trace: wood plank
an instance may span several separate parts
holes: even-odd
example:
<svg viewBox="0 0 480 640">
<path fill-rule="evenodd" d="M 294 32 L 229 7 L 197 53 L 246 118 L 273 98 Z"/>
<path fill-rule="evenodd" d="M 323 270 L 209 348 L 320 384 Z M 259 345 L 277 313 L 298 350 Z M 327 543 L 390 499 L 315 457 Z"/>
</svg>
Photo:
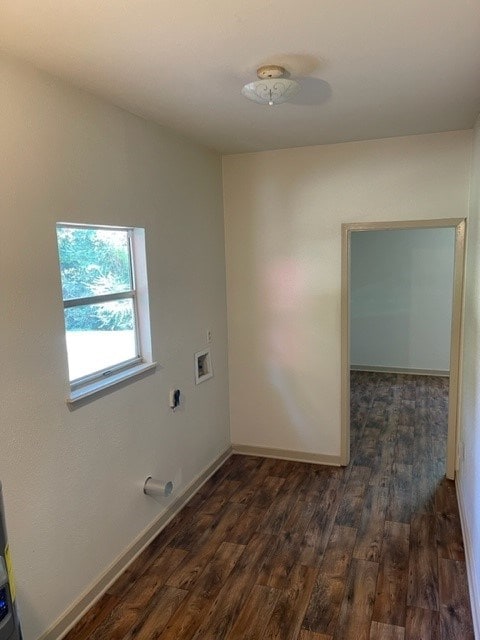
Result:
<svg viewBox="0 0 480 640">
<path fill-rule="evenodd" d="M 423 421 L 417 421 L 415 425 L 414 436 L 415 443 L 413 465 L 412 469 L 413 479 L 413 494 L 412 507 L 415 512 L 431 514 L 435 512 L 435 493 L 438 482 L 436 466 L 438 465 L 434 457 L 434 451 L 435 439 L 431 436 L 428 418 Z M 446 447 L 442 455 L 446 456 Z"/>
<path fill-rule="evenodd" d="M 435 514 L 435 495 L 437 483 L 432 471 L 432 460 L 420 458 L 420 454 L 416 454 L 412 468 L 412 513 L 421 513 L 431 515 Z"/>
<path fill-rule="evenodd" d="M 245 546 L 222 541 L 211 561 L 205 568 L 194 584 L 190 585 L 190 593 L 200 595 L 205 598 L 212 598 L 218 593 L 245 550 Z"/>
<path fill-rule="evenodd" d="M 412 519 L 410 533 L 409 584 L 407 598 L 407 605 L 435 610 L 439 609 L 438 580 L 438 566 L 435 531 L 435 517 L 424 514 L 417 514 Z"/>
<path fill-rule="evenodd" d="M 409 540 L 410 526 L 405 524 L 386 521 L 376 589 L 376 594 L 372 619 L 377 622 L 397 627 L 404 627 L 406 618 L 406 603 L 408 584 L 409 550 Z"/>
<path fill-rule="evenodd" d="M 204 499 L 202 503 L 198 507 L 203 515 L 211 515 L 215 516 L 220 512 L 222 508 L 231 497 L 237 491 L 241 484 L 240 481 L 225 480 L 217 489 L 212 491 L 210 495 Z"/>
<path fill-rule="evenodd" d="M 379 564 L 362 560 L 352 559 L 344 597 L 334 636 L 334 640 L 369 640 L 370 628 L 375 597 L 375 589 Z"/>
<path fill-rule="evenodd" d="M 363 503 L 371 472 L 369 467 L 354 465 L 351 469 L 350 473 L 337 513 L 336 524 L 351 527 L 356 527 L 361 517 Z"/>
<path fill-rule="evenodd" d="M 339 617 L 342 604 L 344 600 L 346 585 L 346 579 L 332 577 L 320 572 L 316 579 L 309 604 L 308 605 L 305 617 L 302 623 L 302 627 L 308 630 L 329 635 L 333 635 L 337 627 Z"/>
<path fill-rule="evenodd" d="M 372 404 L 370 413 L 369 414 L 369 419 L 367 422 L 367 426 L 376 427 L 382 429 L 385 423 L 387 416 L 388 403 L 386 397 L 380 397 L 378 392 L 379 388 L 377 385 L 377 390 L 375 396 L 375 398 Z"/>
<path fill-rule="evenodd" d="M 397 428 L 397 432 L 395 452 L 395 461 L 401 464 L 412 465 L 413 463 L 415 446 L 414 445 L 414 427 L 402 424 L 398 424 Z"/>
<path fill-rule="evenodd" d="M 345 472 L 344 468 L 319 465 L 304 465 L 307 467 L 304 471 L 305 480 L 300 486 L 301 495 L 300 499 L 308 503 L 312 503 L 316 504 L 322 499 L 325 488 L 332 482 L 344 482 Z"/>
<path fill-rule="evenodd" d="M 333 637 L 322 634 L 316 633 L 302 629 L 299 634 L 297 640 L 333 640 Z"/>
<path fill-rule="evenodd" d="M 285 482 L 285 478 L 273 476 L 263 476 L 260 473 L 251 477 L 248 482 L 244 483 L 229 499 L 233 502 L 237 502 L 246 505 L 252 504 L 257 507 L 264 509 L 269 507 L 280 489 Z"/>
<path fill-rule="evenodd" d="M 374 456 L 371 461 L 371 474 L 369 484 L 381 487 L 389 488 L 395 460 L 396 436 L 395 432 L 383 434 L 379 441 L 379 446 L 375 452 Z"/>
<path fill-rule="evenodd" d="M 267 475 L 281 477 L 286 479 L 292 472 L 292 467 L 290 461 L 279 459 L 269 458 L 262 459 L 261 471 L 263 472 L 268 471 L 264 474 Z"/>
<path fill-rule="evenodd" d="M 261 528 L 261 524 L 266 513 L 264 509 L 260 509 L 254 506 L 249 506 L 237 521 L 235 527 L 229 530 L 225 534 L 225 540 L 233 543 L 247 545 L 257 531 Z"/>
<path fill-rule="evenodd" d="M 319 572 L 316 579 L 302 625 L 304 629 L 328 635 L 333 635 L 336 626 L 344 596 L 353 547 L 355 543 L 356 530 L 351 528 L 334 526 Z"/>
<path fill-rule="evenodd" d="M 213 531 L 219 519 L 210 514 L 199 513 L 181 528 L 176 535 L 173 536 L 170 542 L 171 546 L 189 551 L 192 550 L 197 543 L 199 538 L 209 529 Z"/>
<path fill-rule="evenodd" d="M 474 640 L 473 624 L 469 604 L 469 597 L 465 562 L 441 558 L 439 562 L 439 573 L 440 613 L 440 623 L 441 637 L 450 640 Z"/>
<path fill-rule="evenodd" d="M 465 561 L 465 556 L 460 519 L 454 515 L 442 513 L 436 513 L 436 534 L 438 554 L 441 558 Z"/>
<path fill-rule="evenodd" d="M 412 465 L 407 465 L 396 462 L 393 465 L 390 486 L 389 501 L 386 512 L 386 519 L 390 521 L 399 522 L 409 524 L 411 517 L 412 475 Z"/>
<path fill-rule="evenodd" d="M 237 454 L 233 454 L 229 460 L 231 463 L 229 469 L 227 478 L 230 480 L 237 480 L 243 483 L 253 474 L 254 474 L 260 469 L 263 464 L 263 458 L 254 456 Z"/>
<path fill-rule="evenodd" d="M 74 638 L 76 640 L 88 640 L 93 634 L 96 628 L 102 624 L 110 615 L 113 610 L 119 603 L 119 597 L 106 593 L 100 599 L 94 606 L 90 608 L 73 629 L 64 636 L 64 640 L 70 640 Z"/>
<path fill-rule="evenodd" d="M 152 564 L 147 572 L 142 575 L 120 601 L 117 607 L 113 609 L 110 615 L 95 630 L 90 636 L 91 640 L 102 640 L 107 637 L 111 640 L 122 640 L 132 627 L 139 623 L 144 619 L 146 608 L 155 595 L 164 585 L 170 574 L 186 555 L 184 550 L 172 548 L 167 548 Z"/>
<path fill-rule="evenodd" d="M 277 499 L 273 501 L 268 509 L 262 524 L 262 530 L 268 534 L 278 534 L 284 527 L 289 517 L 291 511 L 294 507 L 296 503 L 300 498 L 299 493 L 299 489 L 303 480 L 302 474 L 297 471 L 288 475 L 284 485 L 284 490 L 279 493 Z"/>
<path fill-rule="evenodd" d="M 335 525 L 333 528 L 320 568 L 321 573 L 328 575 L 332 577 L 346 579 L 354 547 L 356 542 L 357 530 L 353 528 Z"/>
<path fill-rule="evenodd" d="M 310 567 L 300 565 L 296 565 L 290 574 L 288 583 L 286 587 L 282 592 L 270 618 L 269 622 L 265 629 L 265 633 L 264 637 L 270 640 L 290 640 L 299 634 L 303 618 L 311 595 L 317 574 L 317 570 Z"/>
<path fill-rule="evenodd" d="M 299 554 L 299 563 L 307 566 L 318 567 L 323 559 L 323 554 L 327 545 L 334 523 L 337 511 L 342 495 L 342 486 L 339 477 L 331 477 L 326 485 L 322 498 L 318 502 L 311 520 L 306 530 L 301 546 L 301 550 Z"/>
<path fill-rule="evenodd" d="M 354 464 L 360 466 L 368 466 L 376 456 L 379 450 L 379 442 L 381 435 L 381 429 L 377 427 L 372 427 L 368 425 L 372 423 L 368 421 L 363 430 L 362 437 L 358 444 L 354 459 Z"/>
<path fill-rule="evenodd" d="M 133 561 L 116 581 L 115 583 L 108 588 L 107 593 L 111 595 L 122 597 L 151 566 L 167 547 L 167 542 L 169 541 L 185 527 L 190 526 L 192 513 L 187 509 L 183 516 L 174 518 L 165 528 Z M 186 551 L 182 551 L 175 557 L 186 557 Z M 169 546 L 170 549 L 174 547 Z"/>
<path fill-rule="evenodd" d="M 132 628 L 123 639 L 125 640 L 160 640 L 164 629 L 172 616 L 176 611 L 188 594 L 187 590 L 180 590 L 172 587 L 164 586 L 160 591 L 155 601 L 155 605 L 149 608 L 149 612 L 143 620 Z"/>
<path fill-rule="evenodd" d="M 230 503 L 225 506 L 222 512 L 222 517 L 209 527 L 200 535 L 196 541 L 191 540 L 189 544 L 196 552 L 189 554 L 170 576 L 167 584 L 178 589 L 189 589 L 190 587 L 215 555 L 221 541 L 229 537 L 229 532 L 235 529 L 239 519 L 245 510 L 245 506 L 238 504 Z"/>
<path fill-rule="evenodd" d="M 415 426 L 416 418 L 415 405 L 415 401 L 402 401 L 398 414 L 398 422 L 407 426 Z"/>
<path fill-rule="evenodd" d="M 254 585 L 254 586 L 243 608 L 240 612 L 233 627 L 230 632 L 226 637 L 226 640 L 262 640 L 265 636 L 265 629 L 280 596 L 280 591 L 263 585 Z"/>
<path fill-rule="evenodd" d="M 369 486 L 366 493 L 364 505 L 358 529 L 355 548 L 353 554 L 354 558 L 375 562 L 379 561 L 383 539 L 384 526 L 388 501 L 389 491 L 388 487 L 376 486 Z"/>
<path fill-rule="evenodd" d="M 286 479 L 281 477 L 269 476 L 262 483 L 258 485 L 252 499 L 252 505 L 262 509 L 268 509 L 278 494 L 284 487 Z"/>
<path fill-rule="evenodd" d="M 405 627 L 395 626 L 374 621 L 371 623 L 370 634 L 369 640 L 405 640 Z"/>
<path fill-rule="evenodd" d="M 161 636 L 162 640 L 176 640 L 182 638 L 191 638 L 196 632 L 205 614 L 211 606 L 213 600 L 218 594 L 240 558 L 246 549 L 242 546 L 224 542 L 219 547 L 211 563 L 207 565 L 191 589 L 189 595 L 171 618 Z"/>
<path fill-rule="evenodd" d="M 414 607 L 407 607 L 407 613 L 405 635 L 405 640 L 440 640 L 439 612 L 433 611 L 426 609 Z"/>
<path fill-rule="evenodd" d="M 456 496 L 455 483 L 451 480 L 444 478 L 439 485 L 435 494 L 435 508 L 437 512 L 452 515 L 459 517 L 458 503 Z"/>
<path fill-rule="evenodd" d="M 258 584 L 282 589 L 288 582 L 290 573 L 296 563 L 298 556 L 298 551 L 301 540 L 301 534 L 297 533 L 283 532 L 276 539 L 275 544 L 270 547 L 263 562 L 257 577 Z"/>
<path fill-rule="evenodd" d="M 316 511 L 319 498 L 316 503 L 299 499 L 295 504 L 283 526 L 281 532 L 284 533 L 292 533 L 290 534 L 299 533 L 305 535 L 306 530 L 312 519 Z"/>
<path fill-rule="evenodd" d="M 417 385 L 418 381 L 417 376 L 410 376 L 406 375 L 404 381 L 402 397 L 402 401 L 416 401 L 417 397 Z"/>
<path fill-rule="evenodd" d="M 170 618 L 167 625 L 162 631 L 161 640 L 190 640 L 195 634 L 200 624 L 203 617 L 211 604 L 210 600 L 198 595 L 193 595 L 186 598 L 183 603 Z"/>
<path fill-rule="evenodd" d="M 225 636 L 229 633 L 245 603 L 248 596 L 255 583 L 256 575 L 256 569 L 259 565 L 266 551 L 272 543 L 272 536 L 257 533 L 252 539 L 218 594 L 213 601 L 209 601 L 209 606 L 203 611 L 199 622 L 192 637 L 196 640 L 216 640 Z M 176 639 L 173 634 L 171 640 Z"/>
</svg>

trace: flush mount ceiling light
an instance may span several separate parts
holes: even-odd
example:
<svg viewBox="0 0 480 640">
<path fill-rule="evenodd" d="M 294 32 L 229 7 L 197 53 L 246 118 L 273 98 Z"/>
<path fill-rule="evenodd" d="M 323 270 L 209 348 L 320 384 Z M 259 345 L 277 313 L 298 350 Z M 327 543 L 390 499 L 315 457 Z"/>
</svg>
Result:
<svg viewBox="0 0 480 640">
<path fill-rule="evenodd" d="M 245 85 L 242 90 L 242 94 L 247 98 L 260 104 L 267 104 L 271 106 L 282 103 L 287 101 L 300 90 L 300 85 L 295 81 L 285 77 L 286 71 L 283 67 L 275 65 L 268 65 L 258 68 L 257 72 L 258 80 Z"/>
</svg>

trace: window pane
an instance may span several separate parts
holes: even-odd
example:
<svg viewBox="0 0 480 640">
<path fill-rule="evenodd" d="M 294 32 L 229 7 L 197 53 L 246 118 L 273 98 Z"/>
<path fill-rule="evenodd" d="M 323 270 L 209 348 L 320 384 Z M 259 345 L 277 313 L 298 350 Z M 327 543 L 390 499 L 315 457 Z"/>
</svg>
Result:
<svg viewBox="0 0 480 640">
<path fill-rule="evenodd" d="M 85 228 L 77 228 L 57 226 L 57 231 L 63 298 L 65 300 L 132 290 L 132 276 L 129 239 L 127 230 L 116 230 Z"/>
<path fill-rule="evenodd" d="M 98 304 L 86 305 L 65 309 L 65 323 L 70 380 L 76 379 L 133 358 L 137 357 L 133 300 L 126 299 Z"/>
</svg>

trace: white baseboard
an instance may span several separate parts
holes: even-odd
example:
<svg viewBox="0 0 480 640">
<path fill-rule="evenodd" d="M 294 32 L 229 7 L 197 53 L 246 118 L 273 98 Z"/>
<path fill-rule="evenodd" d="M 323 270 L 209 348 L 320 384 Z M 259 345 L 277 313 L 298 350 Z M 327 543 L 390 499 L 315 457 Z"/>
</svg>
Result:
<svg viewBox="0 0 480 640">
<path fill-rule="evenodd" d="M 274 458 L 325 465 L 334 466 L 341 466 L 341 457 L 335 455 L 319 454 L 293 450 L 288 450 L 248 445 L 232 444 L 232 451 L 239 454 L 256 456 Z"/>
<path fill-rule="evenodd" d="M 394 373 L 412 375 L 424 375 L 442 377 L 449 377 L 450 373 L 448 370 L 417 369 L 394 367 L 389 367 L 369 365 L 360 365 L 350 364 L 350 370 L 357 371 L 371 372 L 388 373 Z"/>
<path fill-rule="evenodd" d="M 187 503 L 199 489 L 231 455 L 232 451 L 230 446 L 209 465 L 201 471 L 166 510 L 145 529 L 137 537 L 113 562 L 97 580 L 86 589 L 83 593 L 53 624 L 38 640 L 61 640 L 81 618 L 100 598 L 122 573 Z"/>
<path fill-rule="evenodd" d="M 473 546 L 470 529 L 468 525 L 468 520 L 465 516 L 466 510 L 463 499 L 463 493 L 461 485 L 460 476 L 457 474 L 456 485 L 457 500 L 459 505 L 460 518 L 465 550 L 467 574 L 475 638 L 480 638 L 480 567 L 474 567 L 473 550 Z"/>
</svg>

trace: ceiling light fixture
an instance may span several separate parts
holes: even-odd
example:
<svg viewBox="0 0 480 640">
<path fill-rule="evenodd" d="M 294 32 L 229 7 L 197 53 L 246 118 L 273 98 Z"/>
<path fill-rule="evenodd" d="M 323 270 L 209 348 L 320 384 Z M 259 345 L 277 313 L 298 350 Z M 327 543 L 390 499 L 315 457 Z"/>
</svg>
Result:
<svg viewBox="0 0 480 640">
<path fill-rule="evenodd" d="M 271 106 L 282 103 L 287 101 L 300 90 L 300 85 L 295 81 L 285 77 L 286 71 L 283 67 L 276 65 L 267 65 L 258 68 L 257 72 L 258 80 L 245 85 L 242 90 L 242 94 L 247 98 L 260 104 L 267 104 Z"/>
</svg>

